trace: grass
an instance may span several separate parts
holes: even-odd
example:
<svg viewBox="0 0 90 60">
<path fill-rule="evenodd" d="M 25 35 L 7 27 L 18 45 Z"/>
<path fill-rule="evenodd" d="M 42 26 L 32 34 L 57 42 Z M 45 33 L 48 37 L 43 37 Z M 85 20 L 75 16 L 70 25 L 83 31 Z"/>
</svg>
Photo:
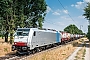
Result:
<svg viewBox="0 0 90 60">
<path fill-rule="evenodd" d="M 81 59 L 84 60 L 84 58 Z"/>
<path fill-rule="evenodd" d="M 74 51 L 79 44 L 81 42 L 79 40 L 81 39 L 78 40 L 74 40 L 76 41 L 72 42 L 72 44 L 67 45 L 53 50 L 42 53 L 29 58 L 26 60 L 66 60 Z M 79 57 L 77 56 L 77 58 L 81 58 Z M 74 46 L 75 46 L 75 47 L 74 48 Z"/>
<path fill-rule="evenodd" d="M 75 47 L 73 48 L 74 47 L 70 44 L 65 46 L 49 51 L 47 51 L 32 57 L 29 59 L 28 57 L 28 60 L 64 60 L 74 51 Z"/>
<path fill-rule="evenodd" d="M 3 56 L 11 52 L 11 45 L 7 43 L 0 43 L 0 56 Z"/>
<path fill-rule="evenodd" d="M 78 41 L 82 42 L 85 41 L 83 40 L 85 39 L 82 39 Z"/>
<path fill-rule="evenodd" d="M 85 48 L 86 42 L 84 41 L 88 39 L 84 38 L 82 39 L 80 39 L 78 43 L 80 45 L 82 43 L 83 43 L 82 47 L 77 53 L 74 60 L 84 60 L 84 59 L 86 52 L 86 46 Z M 75 42 L 74 45 L 76 44 Z"/>
<path fill-rule="evenodd" d="M 61 55 L 65 55 L 67 54 L 63 54 Z"/>
<path fill-rule="evenodd" d="M 75 57 L 76 60 L 80 59 L 78 60 L 84 60 L 85 54 L 86 54 L 86 50 L 85 47 L 82 47 L 77 53 L 77 55 Z"/>
<path fill-rule="evenodd" d="M 77 59 L 80 57 L 76 56 L 74 57 Z"/>
<path fill-rule="evenodd" d="M 8 52 L 8 48 L 4 48 L 4 52 Z"/>
<path fill-rule="evenodd" d="M 83 55 L 82 57 L 85 57 L 86 52 L 86 48 L 85 50 L 84 48 Z"/>
<path fill-rule="evenodd" d="M 78 42 L 72 42 L 73 47 L 74 46 L 77 46 L 78 44 Z"/>
</svg>

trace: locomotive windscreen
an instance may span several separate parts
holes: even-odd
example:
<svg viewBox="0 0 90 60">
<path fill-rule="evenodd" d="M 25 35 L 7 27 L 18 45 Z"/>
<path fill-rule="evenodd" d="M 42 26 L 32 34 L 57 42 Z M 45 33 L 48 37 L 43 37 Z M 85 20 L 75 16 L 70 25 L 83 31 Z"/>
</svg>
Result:
<svg viewBox="0 0 90 60">
<path fill-rule="evenodd" d="M 17 29 L 16 36 L 28 36 L 30 29 Z"/>
</svg>

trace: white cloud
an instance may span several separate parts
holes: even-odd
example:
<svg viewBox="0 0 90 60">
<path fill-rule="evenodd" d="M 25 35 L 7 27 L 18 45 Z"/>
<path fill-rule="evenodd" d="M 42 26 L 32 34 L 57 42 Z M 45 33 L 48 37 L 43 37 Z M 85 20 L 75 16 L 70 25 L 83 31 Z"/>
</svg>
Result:
<svg viewBox="0 0 90 60">
<path fill-rule="evenodd" d="M 63 10 L 64 13 L 67 14 L 69 13 L 68 10 Z"/>
<path fill-rule="evenodd" d="M 81 15 L 79 16 L 77 17 L 81 19 L 82 19 L 86 18 L 85 17 Z"/>
<path fill-rule="evenodd" d="M 71 18 L 66 16 L 63 16 L 59 17 L 63 20 L 66 20 L 71 21 Z"/>
<path fill-rule="evenodd" d="M 90 0 L 82 0 L 85 2 L 90 2 Z"/>
<path fill-rule="evenodd" d="M 78 2 L 76 2 L 78 3 L 74 6 L 79 9 L 84 7 L 84 2 L 80 2 L 82 1 Z"/>
<path fill-rule="evenodd" d="M 82 1 L 76 2 L 76 4 L 72 4 L 71 7 L 76 7 L 78 9 L 82 9 L 86 6 L 86 2 L 89 1 L 90 1 L 90 0 L 83 0 L 85 1 L 80 2 Z"/>
<path fill-rule="evenodd" d="M 74 7 L 74 4 L 70 5 L 73 7 Z"/>
<path fill-rule="evenodd" d="M 48 13 L 53 10 L 48 6 L 47 5 L 47 9 L 46 12 Z"/>
<path fill-rule="evenodd" d="M 51 14 L 56 15 L 60 15 L 60 12 L 62 12 L 58 9 Z"/>
<path fill-rule="evenodd" d="M 57 22 L 57 24 L 64 26 L 65 24 L 61 22 Z"/>
<path fill-rule="evenodd" d="M 61 12 L 61 10 L 59 9 L 56 10 L 57 12 Z"/>
<path fill-rule="evenodd" d="M 85 2 L 80 2 L 82 1 L 76 3 L 79 5 L 81 5 Z"/>
<path fill-rule="evenodd" d="M 60 15 L 60 13 L 56 12 L 54 12 L 53 15 Z"/>
</svg>

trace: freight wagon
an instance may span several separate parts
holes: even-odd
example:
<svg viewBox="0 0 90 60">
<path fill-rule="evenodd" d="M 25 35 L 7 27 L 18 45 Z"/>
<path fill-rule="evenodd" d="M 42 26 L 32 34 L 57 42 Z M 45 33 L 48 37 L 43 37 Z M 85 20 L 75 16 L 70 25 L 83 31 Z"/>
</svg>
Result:
<svg viewBox="0 0 90 60">
<path fill-rule="evenodd" d="M 65 32 L 61 32 L 61 42 L 64 43 L 70 41 L 70 33 Z"/>
</svg>

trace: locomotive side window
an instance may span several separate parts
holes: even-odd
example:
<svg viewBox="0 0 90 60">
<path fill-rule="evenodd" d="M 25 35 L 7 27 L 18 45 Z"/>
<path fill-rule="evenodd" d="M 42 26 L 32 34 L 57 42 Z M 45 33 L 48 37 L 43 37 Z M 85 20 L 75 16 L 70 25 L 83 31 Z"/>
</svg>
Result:
<svg viewBox="0 0 90 60">
<path fill-rule="evenodd" d="M 36 36 L 36 32 L 34 30 L 33 36 Z"/>
</svg>

